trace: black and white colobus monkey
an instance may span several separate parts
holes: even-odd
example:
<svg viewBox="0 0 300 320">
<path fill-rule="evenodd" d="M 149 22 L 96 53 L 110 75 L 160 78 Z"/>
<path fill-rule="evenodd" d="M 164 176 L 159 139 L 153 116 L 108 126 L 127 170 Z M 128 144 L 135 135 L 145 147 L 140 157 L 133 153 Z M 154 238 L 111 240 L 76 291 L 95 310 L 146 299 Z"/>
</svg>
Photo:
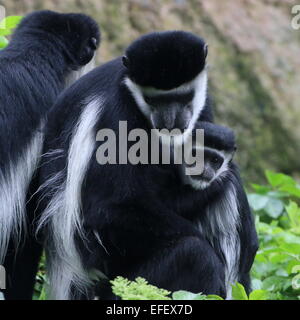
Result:
<svg viewBox="0 0 300 320">
<path fill-rule="evenodd" d="M 222 259 L 224 263 L 225 273 L 226 297 L 231 299 L 231 285 L 238 281 L 243 284 L 249 293 L 250 287 L 250 279 L 249 272 L 253 262 L 258 246 L 258 242 L 252 215 L 244 189 L 239 175 L 239 171 L 237 167 L 232 161 L 236 149 L 235 136 L 232 130 L 226 127 L 207 122 L 200 121 L 196 124 L 195 129 L 204 129 L 204 167 L 203 172 L 199 175 L 187 175 L 185 171 L 187 164 L 181 167 L 181 174 L 184 185 L 189 189 L 174 189 L 174 193 L 171 197 L 178 193 L 177 198 L 181 206 L 184 213 L 184 217 L 197 224 L 200 231 L 208 240 Z M 201 204 L 201 210 L 194 205 L 196 203 Z M 194 145 L 193 148 L 203 148 L 203 146 Z M 197 192 L 190 192 L 189 187 L 191 187 Z"/>
<path fill-rule="evenodd" d="M 0 203 L 0 265 L 5 265 L 7 274 L 7 289 L 5 295 L 7 299 L 30 299 L 32 295 L 34 279 L 41 248 L 35 241 L 31 231 L 34 215 L 34 206 L 33 201 L 28 201 L 26 214 L 26 203 L 30 196 L 31 189 L 35 189 L 35 181 L 31 182 L 42 152 L 43 136 L 43 128 L 47 112 L 54 103 L 59 93 L 71 82 L 83 73 L 90 70 L 95 51 L 99 43 L 99 30 L 96 22 L 89 17 L 82 14 L 64 14 L 48 11 L 38 11 L 26 16 L 17 28 L 8 46 L 0 52 Z"/>
<path fill-rule="evenodd" d="M 182 179 L 173 165 L 131 164 L 121 159 L 115 164 L 99 164 L 96 160 L 96 153 L 105 143 L 98 131 L 103 128 L 110 129 L 119 138 L 119 120 L 126 120 L 128 132 L 141 127 L 150 135 L 151 128 L 188 129 L 179 138 L 186 138 L 192 131 L 198 119 L 211 122 L 212 116 L 207 97 L 207 77 L 205 65 L 207 46 L 203 40 L 192 34 L 178 31 L 149 34 L 138 39 L 128 48 L 124 57 L 109 62 L 86 75 L 62 95 L 50 114 L 45 142 L 45 151 L 47 155 L 41 168 L 42 183 L 45 189 L 42 204 L 44 211 L 40 224 L 46 226 L 50 285 L 52 299 L 75 299 L 93 287 L 92 276 L 94 272 L 103 274 L 110 279 L 120 275 L 132 279 L 138 276 L 146 277 L 152 284 L 172 291 L 182 289 L 191 291 L 226 295 L 224 261 L 195 223 L 185 216 L 189 210 L 201 211 L 202 202 L 189 203 L 187 209 L 178 202 L 178 191 L 184 187 L 187 194 L 198 192 L 187 186 L 183 186 Z M 111 294 L 104 289 L 99 288 L 99 296 L 103 299 L 113 298 Z M 128 150 L 133 144 L 134 137 L 129 139 L 128 145 L 122 142 L 122 147 Z"/>
</svg>

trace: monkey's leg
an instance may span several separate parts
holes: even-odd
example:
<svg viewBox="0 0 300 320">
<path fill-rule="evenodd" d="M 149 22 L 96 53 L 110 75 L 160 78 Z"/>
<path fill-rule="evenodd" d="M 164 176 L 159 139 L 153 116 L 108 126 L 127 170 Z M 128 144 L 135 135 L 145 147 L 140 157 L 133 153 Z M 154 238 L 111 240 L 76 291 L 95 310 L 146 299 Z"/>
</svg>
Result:
<svg viewBox="0 0 300 320">
<path fill-rule="evenodd" d="M 192 237 L 180 238 L 171 246 L 164 247 L 162 242 L 163 249 L 156 248 L 154 255 L 141 263 L 136 263 L 132 260 L 126 263 L 124 260 L 113 269 L 114 276 L 119 275 L 127 278 L 133 280 L 138 277 L 143 277 L 151 284 L 170 291 L 185 290 L 196 293 L 215 294 L 226 297 L 224 270 L 224 266 L 212 248 L 204 238 Z M 104 284 L 96 290 L 99 299 L 113 299 L 114 297 Z"/>
<path fill-rule="evenodd" d="M 26 207 L 27 217 L 27 232 L 22 231 L 22 238 L 18 247 L 15 244 L 11 239 L 9 246 L 7 255 L 5 261 L 4 266 L 6 270 L 7 282 L 7 288 L 4 292 L 5 298 L 9 300 L 31 300 L 33 295 L 36 274 L 38 269 L 38 265 L 42 254 L 43 248 L 42 239 L 37 240 L 36 233 L 36 225 L 39 214 L 38 201 L 38 197 L 35 193 L 38 187 L 38 181 L 36 176 L 35 176 L 30 186 L 27 198 L 28 199 Z"/>
<path fill-rule="evenodd" d="M 85 220 L 86 233 L 88 237 L 89 248 L 83 244 L 77 245 L 83 263 L 86 270 L 98 270 L 111 280 L 118 276 L 122 276 L 132 280 L 138 277 L 143 277 L 152 284 L 170 291 L 187 290 L 195 293 L 216 294 L 225 297 L 225 284 L 224 265 L 221 258 L 210 244 L 193 224 L 187 220 L 163 208 L 158 207 L 154 208 L 149 204 L 145 205 L 137 203 L 129 203 L 112 206 L 106 206 L 102 203 L 101 207 L 94 205 L 90 208 L 99 208 L 91 212 L 86 211 Z M 98 292 L 100 299 L 112 299 L 105 285 L 102 292 Z"/>
<path fill-rule="evenodd" d="M 201 292 L 205 294 L 216 294 L 225 297 L 224 274 L 224 269 L 223 265 L 209 244 L 203 239 L 196 237 L 186 237 L 178 240 L 173 247 L 162 250 L 156 254 L 150 259 L 129 275 L 131 279 L 140 276 L 146 278 L 150 283 L 162 288 L 172 291 L 185 290 L 197 293 Z"/>
<path fill-rule="evenodd" d="M 22 243 L 16 253 L 16 251 L 13 245 L 10 246 L 5 262 L 4 266 L 6 270 L 7 280 L 6 286 L 7 288 L 4 292 L 5 299 L 10 300 L 30 300 L 32 299 L 35 281 L 35 277 L 37 272 L 38 266 L 39 261 L 42 253 L 42 245 L 36 241 L 35 237 L 31 236 L 26 237 L 25 242 L 26 243 Z"/>
</svg>

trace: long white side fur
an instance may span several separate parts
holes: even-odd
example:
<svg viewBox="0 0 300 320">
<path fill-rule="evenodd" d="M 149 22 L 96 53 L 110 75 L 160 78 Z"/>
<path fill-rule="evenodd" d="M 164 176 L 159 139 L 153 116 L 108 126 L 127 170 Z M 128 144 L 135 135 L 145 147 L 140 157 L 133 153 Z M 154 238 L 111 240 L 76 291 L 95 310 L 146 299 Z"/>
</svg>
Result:
<svg viewBox="0 0 300 320">
<path fill-rule="evenodd" d="M 93 98 L 85 107 L 73 132 L 67 162 L 67 177 L 65 181 L 61 181 L 64 176 L 62 172 L 56 176 L 59 185 L 56 184 L 56 191 L 42 216 L 41 224 L 49 223 L 49 231 L 51 234 L 49 253 L 50 255 L 49 259 L 50 263 L 49 267 L 50 293 L 51 298 L 58 300 L 67 300 L 71 298 L 71 289 L 75 287 L 80 292 L 84 293 L 90 283 L 88 271 L 83 268 L 80 257 L 76 248 L 74 236 L 78 233 L 83 240 L 84 238 L 84 233 L 82 229 L 81 212 L 81 189 L 94 149 L 96 140 L 95 125 L 98 119 L 102 109 L 102 102 L 101 98 Z"/>
<path fill-rule="evenodd" d="M 0 264 L 3 264 L 11 236 L 14 238 L 16 245 L 18 245 L 20 240 L 21 234 L 26 231 L 26 197 L 28 188 L 34 172 L 37 167 L 42 150 L 43 137 L 42 128 L 39 128 L 27 146 L 25 146 L 24 150 L 20 155 L 16 163 L 11 162 L 7 164 L 4 172 L 0 171 Z"/>
<path fill-rule="evenodd" d="M 219 201 L 214 203 L 206 209 L 206 224 L 199 222 L 199 229 L 206 237 L 214 247 L 215 238 L 219 243 L 219 245 L 224 255 L 226 264 L 225 271 L 225 280 L 227 295 L 226 299 L 231 299 L 231 284 L 234 284 L 238 279 L 238 273 L 240 253 L 240 244 L 238 231 L 240 223 L 238 202 L 236 201 L 237 197 L 234 185 L 231 182 L 225 193 Z"/>
<path fill-rule="evenodd" d="M 42 151 L 43 139 L 43 124 L 37 130 L 29 143 L 19 157 L 16 163 L 11 162 L 7 164 L 4 172 L 0 171 L 0 264 L 3 264 L 6 254 L 9 242 L 12 236 L 14 239 L 16 244 L 18 246 L 22 232 L 26 233 L 26 197 L 28 188 L 33 175 L 38 165 Z M 94 68 L 94 57 L 89 63 L 81 68 L 77 71 L 70 72 L 66 77 L 65 83 L 66 87 L 70 85 L 79 78 Z"/>
</svg>

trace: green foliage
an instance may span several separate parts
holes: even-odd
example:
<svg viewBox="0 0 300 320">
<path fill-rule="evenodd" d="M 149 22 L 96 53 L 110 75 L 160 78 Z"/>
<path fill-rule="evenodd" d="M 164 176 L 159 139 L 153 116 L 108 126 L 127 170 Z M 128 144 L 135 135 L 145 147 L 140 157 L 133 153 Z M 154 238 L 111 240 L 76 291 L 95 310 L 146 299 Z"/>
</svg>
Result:
<svg viewBox="0 0 300 320">
<path fill-rule="evenodd" d="M 234 300 L 247 300 L 249 299 L 246 292 L 244 287 L 239 283 L 235 283 L 237 284 L 232 285 L 232 296 Z"/>
<path fill-rule="evenodd" d="M 268 298 L 268 292 L 265 290 L 255 290 L 250 293 L 249 296 L 247 294 L 243 285 L 239 283 L 234 283 L 236 284 L 232 285 L 232 299 L 235 300 L 267 300 Z"/>
<path fill-rule="evenodd" d="M 170 292 L 158 288 L 154 286 L 149 284 L 146 280 L 142 278 L 138 278 L 134 281 L 130 281 L 122 277 L 117 277 L 115 280 L 111 281 L 114 294 L 121 298 L 123 300 L 170 300 Z M 255 290 L 248 296 L 244 288 L 241 284 L 237 283 L 232 286 L 232 300 L 266 300 L 268 296 L 267 291 L 263 290 Z M 172 296 L 172 300 L 225 300 L 221 297 L 216 295 L 205 295 L 201 293 L 196 294 L 186 291 L 180 290 L 182 291 L 173 292 L 171 296 Z"/>
<path fill-rule="evenodd" d="M 174 292 L 172 295 L 172 299 L 175 300 L 205 300 L 206 298 L 206 296 L 200 293 L 199 294 L 195 294 L 187 291 L 182 290 L 180 291 Z"/>
<path fill-rule="evenodd" d="M 47 283 L 45 265 L 45 255 L 43 255 L 41 260 L 38 272 L 36 276 L 36 282 L 35 287 L 33 300 L 46 300 L 46 291 L 45 284 Z"/>
<path fill-rule="evenodd" d="M 130 281 L 122 277 L 117 277 L 115 280 L 111 281 L 113 292 L 124 300 L 169 300 L 171 299 L 167 296 L 171 293 L 168 291 L 163 289 L 159 289 L 156 287 L 151 285 L 144 279 L 139 277 L 134 281 Z"/>
<path fill-rule="evenodd" d="M 2 49 L 6 47 L 8 43 L 8 41 L 6 37 L 12 34 L 13 30 L 15 29 L 22 19 L 22 17 L 20 16 L 9 16 L 5 18 L 0 22 L 0 49 Z"/>
<path fill-rule="evenodd" d="M 249 194 L 249 201 L 252 208 L 256 214 L 256 225 L 259 237 L 260 247 L 252 270 L 253 288 L 261 290 L 266 290 L 269 294 L 269 299 L 277 299 L 282 300 L 293 299 L 300 299 L 300 206 L 300 185 L 292 178 L 283 174 L 279 174 L 267 171 L 266 176 L 269 184 L 265 186 L 253 185 L 254 193 Z"/>
</svg>

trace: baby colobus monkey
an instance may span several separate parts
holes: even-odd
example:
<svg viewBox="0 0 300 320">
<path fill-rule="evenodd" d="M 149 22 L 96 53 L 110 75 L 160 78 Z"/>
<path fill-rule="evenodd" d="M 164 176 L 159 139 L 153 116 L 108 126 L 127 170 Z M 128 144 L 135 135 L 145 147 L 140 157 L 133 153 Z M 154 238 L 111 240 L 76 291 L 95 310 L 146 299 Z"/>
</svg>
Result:
<svg viewBox="0 0 300 320">
<path fill-rule="evenodd" d="M 42 249 L 41 245 L 36 242 L 33 234 L 35 202 L 31 197 L 31 193 L 36 189 L 37 180 L 33 179 L 42 151 L 44 126 L 47 114 L 60 92 L 79 76 L 93 67 L 92 61 L 100 40 L 99 30 L 95 21 L 86 15 L 80 14 L 63 14 L 50 11 L 37 11 L 26 16 L 21 22 L 15 31 L 9 44 L 5 49 L 0 51 L 0 203 L 0 265 L 5 265 L 7 276 L 7 288 L 4 292 L 6 299 L 32 299 L 33 285 L 38 262 Z"/>
<path fill-rule="evenodd" d="M 236 145 L 234 132 L 230 129 L 226 127 L 207 122 L 199 121 L 194 129 L 204 129 L 204 159 L 199 159 L 199 161 L 204 161 L 203 172 L 198 175 L 186 175 L 186 168 L 192 166 L 185 164 L 181 167 L 181 171 L 182 180 L 185 185 L 190 185 L 193 189 L 198 191 L 193 197 L 202 198 L 202 208 L 193 216 L 188 217 L 198 226 L 200 231 L 209 241 L 224 262 L 226 294 L 227 299 L 231 299 L 231 285 L 238 281 L 242 283 L 248 292 L 250 291 L 250 282 L 249 271 L 252 265 L 257 248 L 257 238 L 252 216 L 239 174 L 236 165 L 232 162 L 236 149 Z M 194 149 L 203 147 L 194 143 L 191 152 L 195 151 Z"/>
<path fill-rule="evenodd" d="M 198 146 L 194 143 L 191 153 L 196 155 L 196 149 L 203 149 L 200 151 L 204 152 L 204 163 L 203 172 L 199 175 L 188 175 L 183 172 L 183 182 L 186 184 L 190 184 L 195 190 L 204 190 L 217 181 L 222 182 L 222 181 L 230 171 L 231 162 L 233 159 L 236 149 L 236 145 L 234 132 L 229 128 L 208 122 L 198 122 L 194 129 L 204 129 L 204 138 L 205 142 L 204 146 Z M 185 169 L 192 166 L 186 163 L 185 163 L 182 168 L 185 172 Z"/>
</svg>

